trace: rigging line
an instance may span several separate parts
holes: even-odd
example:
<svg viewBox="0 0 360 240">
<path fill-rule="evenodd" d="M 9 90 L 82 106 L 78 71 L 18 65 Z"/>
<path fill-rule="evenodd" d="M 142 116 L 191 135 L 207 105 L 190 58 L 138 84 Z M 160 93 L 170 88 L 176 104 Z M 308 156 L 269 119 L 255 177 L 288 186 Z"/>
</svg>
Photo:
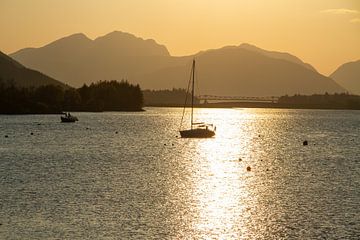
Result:
<svg viewBox="0 0 360 240">
<path fill-rule="evenodd" d="M 193 128 L 193 112 L 194 98 L 195 85 L 194 87 L 195 80 L 195 60 L 194 58 L 192 66 L 193 70 L 192 75 L 192 92 L 191 107 L 191 131 Z"/>
<path fill-rule="evenodd" d="M 190 89 L 190 85 L 191 81 L 193 68 L 191 68 L 189 81 L 188 84 L 186 94 L 184 106 L 181 120 L 179 129 L 181 130 L 182 125 L 185 112 L 187 102 L 189 90 Z"/>
<path fill-rule="evenodd" d="M 195 73 L 196 82 L 195 83 L 195 93 L 196 91 L 197 95 L 201 95 L 200 89 L 199 85 L 200 87 L 199 80 L 199 69 L 198 71 L 199 67 L 198 67 L 199 65 L 197 60 L 197 71 Z M 194 96 L 195 98 L 195 95 Z"/>
</svg>

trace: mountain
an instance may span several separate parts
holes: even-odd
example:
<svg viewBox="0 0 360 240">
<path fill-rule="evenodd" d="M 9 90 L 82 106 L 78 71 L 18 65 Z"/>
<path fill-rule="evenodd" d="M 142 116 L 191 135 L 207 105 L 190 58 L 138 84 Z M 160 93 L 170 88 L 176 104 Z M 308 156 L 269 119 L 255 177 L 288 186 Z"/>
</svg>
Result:
<svg viewBox="0 0 360 240">
<path fill-rule="evenodd" d="M 64 87 L 66 86 L 64 84 L 41 73 L 37 71 L 29 69 L 25 67 L 5 54 L 0 51 L 0 80 L 4 83 L 12 83 L 16 86 L 21 87 L 36 87 L 44 85 L 58 85 Z"/>
<path fill-rule="evenodd" d="M 342 92 L 346 91 L 332 80 L 320 74 L 310 65 L 290 54 L 265 50 L 248 44 L 243 44 L 239 46 L 231 46 L 218 49 L 203 51 L 190 56 L 178 57 L 171 56 L 165 46 L 159 44 L 152 40 L 145 40 L 128 33 L 116 31 L 92 40 L 82 34 L 75 34 L 58 40 L 43 47 L 23 49 L 10 55 L 16 60 L 29 67 L 39 70 L 76 87 L 99 80 L 126 79 L 133 83 L 138 83 L 144 89 L 163 89 L 182 88 L 186 87 L 192 59 L 196 58 L 197 62 L 201 93 L 205 94 L 228 95 L 280 95 L 302 93 L 302 94 Z"/>
<path fill-rule="evenodd" d="M 60 79 L 72 86 L 78 87 L 84 84 L 107 79 L 117 79 L 130 78 L 133 72 L 146 72 L 155 69 L 161 65 L 165 58 L 169 57 L 169 53 L 166 47 L 158 44 L 153 40 L 144 40 L 127 33 L 116 31 L 92 40 L 82 34 L 75 34 L 58 40 L 40 48 L 29 48 L 21 50 L 10 55 L 13 58 L 27 66 L 44 72 L 55 78 Z"/>
<path fill-rule="evenodd" d="M 333 73 L 329 76 L 333 79 L 338 83 L 345 87 L 351 93 L 360 95 L 360 60 L 352 62 L 346 63 L 342 65 Z"/>
<path fill-rule="evenodd" d="M 197 76 L 199 80 L 200 89 L 200 93 L 204 94 L 225 95 L 264 96 L 276 96 L 288 94 L 290 95 L 299 93 L 304 94 L 345 92 L 346 90 L 339 86 L 335 81 L 301 65 L 293 62 L 267 56 L 261 53 L 254 51 L 250 51 L 241 47 L 235 48 L 230 48 L 226 47 L 221 49 L 202 52 L 196 55 L 197 71 Z M 188 60 L 187 65 L 165 68 L 138 79 L 144 83 L 144 88 L 152 87 L 159 88 L 186 87 L 186 77 L 189 76 L 190 67 L 190 63 Z"/>
<path fill-rule="evenodd" d="M 285 60 L 291 62 L 304 66 L 304 67 L 316 72 L 317 72 L 315 68 L 311 65 L 307 63 L 305 63 L 300 59 L 295 56 L 288 53 L 272 51 L 268 51 L 246 43 L 244 43 L 239 46 L 241 48 L 248 49 L 246 50 L 257 52 L 269 57 L 279 59 Z"/>
</svg>

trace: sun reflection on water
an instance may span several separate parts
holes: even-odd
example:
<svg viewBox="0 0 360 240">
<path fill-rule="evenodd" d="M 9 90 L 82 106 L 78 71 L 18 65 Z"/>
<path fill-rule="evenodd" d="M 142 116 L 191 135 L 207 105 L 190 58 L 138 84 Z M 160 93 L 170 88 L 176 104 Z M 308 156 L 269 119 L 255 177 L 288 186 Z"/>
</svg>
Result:
<svg viewBox="0 0 360 240">
<path fill-rule="evenodd" d="M 235 239 L 241 238 L 242 232 L 246 232 L 246 222 L 237 220 L 246 218 L 248 213 L 246 208 L 250 193 L 243 178 L 252 174 L 245 171 L 246 167 L 241 156 L 249 155 L 250 147 L 252 136 L 249 135 L 249 129 L 256 132 L 247 125 L 247 121 L 253 116 L 248 112 L 242 112 L 239 120 L 239 111 L 235 110 L 217 110 L 217 116 L 211 116 L 212 109 L 197 109 L 196 114 L 201 122 L 205 119 L 210 123 L 214 123 L 217 127 L 216 137 L 211 139 L 203 139 L 191 140 L 192 149 L 195 149 L 197 158 L 196 162 L 198 171 L 191 178 L 195 180 L 193 184 L 194 188 L 194 196 L 198 205 L 199 216 L 193 226 L 203 239 L 210 235 L 220 239 L 226 239 L 230 238 Z M 236 114 L 237 121 L 231 121 Z"/>
</svg>

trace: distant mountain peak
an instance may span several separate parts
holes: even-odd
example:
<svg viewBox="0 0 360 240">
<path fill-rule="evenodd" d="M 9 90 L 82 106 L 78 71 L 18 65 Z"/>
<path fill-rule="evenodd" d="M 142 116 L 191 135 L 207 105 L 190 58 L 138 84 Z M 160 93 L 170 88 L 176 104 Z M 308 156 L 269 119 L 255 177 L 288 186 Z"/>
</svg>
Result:
<svg viewBox="0 0 360 240">
<path fill-rule="evenodd" d="M 239 45 L 239 48 L 248 49 L 246 50 L 257 52 L 265 55 L 269 57 L 286 60 L 294 63 L 299 64 L 315 72 L 317 72 L 317 70 L 311 65 L 302 61 L 302 60 L 295 56 L 286 52 L 271 51 L 263 49 L 251 44 L 247 43 L 243 43 Z"/>
<path fill-rule="evenodd" d="M 81 39 L 86 39 L 91 40 L 83 33 L 75 33 L 70 35 L 66 37 L 63 38 Z"/>
<path fill-rule="evenodd" d="M 38 54 L 51 55 L 60 59 L 64 58 L 66 56 L 74 56 L 78 53 L 83 56 L 94 56 L 94 57 L 103 55 L 134 56 L 171 56 L 165 46 L 158 44 L 154 39 L 143 39 L 132 34 L 120 31 L 114 31 L 102 36 L 101 36 L 93 40 L 89 38 L 83 33 L 76 33 L 59 39 L 39 48 L 25 48 L 11 54 L 11 56 L 20 61 L 25 60 L 33 54 L 33 53 Z M 37 65 L 30 64 L 31 67 L 37 68 Z"/>
<path fill-rule="evenodd" d="M 238 46 L 242 48 L 255 49 L 259 49 L 264 50 L 254 45 L 247 43 L 242 43 Z"/>
<path fill-rule="evenodd" d="M 71 44 L 80 43 L 89 42 L 93 41 L 84 34 L 82 33 L 76 33 L 68 36 L 64 37 L 52 42 L 44 47 L 49 46 L 51 46 L 59 44 Z"/>
<path fill-rule="evenodd" d="M 114 31 L 99 37 L 94 40 L 94 44 L 103 45 L 108 45 L 108 47 L 114 47 L 122 50 L 129 53 L 126 49 L 133 49 L 138 51 L 138 52 L 142 51 L 146 55 L 158 55 L 169 56 L 170 54 L 166 47 L 163 45 L 158 44 L 155 40 L 151 39 L 145 39 L 136 36 L 130 33 L 119 31 Z M 129 55 L 135 55 L 133 53 Z"/>
<path fill-rule="evenodd" d="M 117 38 L 115 39 L 124 38 L 138 38 L 135 35 L 128 33 L 120 31 L 113 31 L 111 32 L 106 34 L 102 36 L 100 36 L 94 39 L 94 41 L 100 41 L 106 39 L 112 39 Z"/>
<path fill-rule="evenodd" d="M 360 94 L 360 59 L 354 61 L 348 62 L 338 67 L 330 76 L 333 79 L 338 83 L 343 86 L 349 91 L 352 93 L 356 94 Z"/>
<path fill-rule="evenodd" d="M 207 53 L 217 51 L 225 51 L 238 50 L 240 49 L 253 52 L 264 55 L 264 56 L 276 59 L 279 59 L 294 63 L 301 65 L 306 68 L 312 71 L 317 72 L 317 70 L 311 65 L 302 61 L 302 60 L 295 56 L 285 52 L 269 51 L 248 43 L 243 43 L 237 46 L 235 45 L 230 45 L 217 49 L 211 49 L 203 51 L 198 52 L 195 56 L 199 56 L 204 54 Z"/>
</svg>

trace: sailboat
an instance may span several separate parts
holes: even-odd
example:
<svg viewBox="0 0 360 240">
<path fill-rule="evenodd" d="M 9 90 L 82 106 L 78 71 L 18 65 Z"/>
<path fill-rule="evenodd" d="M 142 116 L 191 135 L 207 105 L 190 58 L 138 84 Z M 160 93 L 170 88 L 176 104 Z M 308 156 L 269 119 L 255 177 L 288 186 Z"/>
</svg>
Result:
<svg viewBox="0 0 360 240">
<path fill-rule="evenodd" d="M 216 126 L 215 128 L 213 124 L 207 124 L 203 122 L 199 122 L 199 123 L 194 122 L 193 112 L 194 104 L 194 98 L 195 76 L 195 60 L 194 58 L 192 65 L 189 83 L 188 86 L 188 90 L 186 96 L 183 112 L 180 128 L 179 132 L 182 138 L 210 138 L 214 136 L 215 134 Z M 187 98 L 189 90 L 190 82 L 191 84 L 191 125 L 190 129 L 182 130 L 182 124 L 184 116 L 187 103 Z"/>
</svg>

